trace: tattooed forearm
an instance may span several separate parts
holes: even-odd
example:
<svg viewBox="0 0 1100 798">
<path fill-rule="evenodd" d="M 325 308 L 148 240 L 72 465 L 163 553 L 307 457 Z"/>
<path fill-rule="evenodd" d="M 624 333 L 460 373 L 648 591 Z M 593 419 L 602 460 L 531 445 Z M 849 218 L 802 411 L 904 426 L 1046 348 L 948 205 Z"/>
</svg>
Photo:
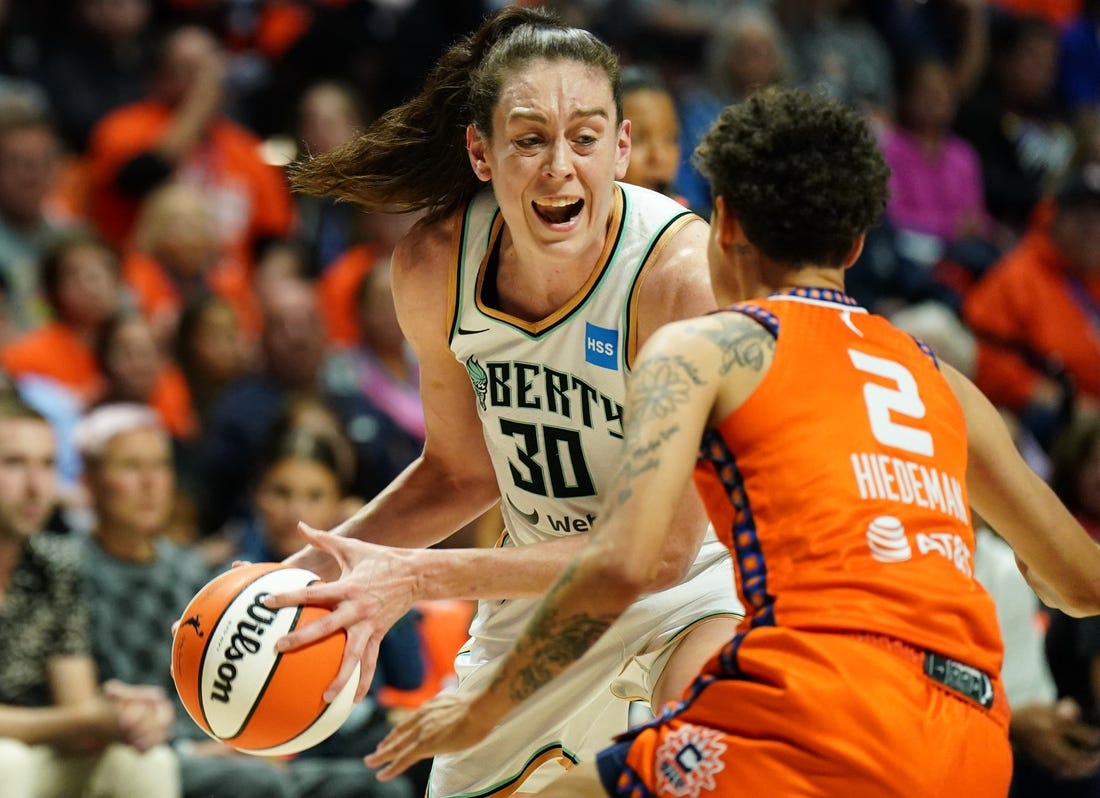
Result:
<svg viewBox="0 0 1100 798">
<path fill-rule="evenodd" d="M 722 362 L 719 373 L 724 376 L 735 366 L 748 368 L 759 372 L 769 363 L 775 348 L 775 338 L 771 333 L 755 321 L 734 314 L 737 318 L 730 324 L 723 324 L 717 328 L 711 325 L 701 326 L 698 332 L 718 346 L 722 353 Z"/>
<path fill-rule="evenodd" d="M 582 656 L 602 635 L 618 616 L 614 614 L 594 616 L 583 613 L 562 613 L 554 610 L 555 599 L 575 578 L 577 567 L 575 563 L 567 568 L 532 621 L 529 631 L 518 642 L 512 655 L 527 663 L 514 674 L 508 686 L 512 699 L 520 703 Z"/>
<path fill-rule="evenodd" d="M 632 481 L 644 472 L 657 468 L 660 462 L 658 452 L 663 443 L 681 429 L 677 423 L 671 426 L 658 432 L 656 436 L 644 443 L 639 442 L 633 438 L 627 440 L 625 447 L 624 458 L 618 473 L 616 483 L 619 487 L 616 496 L 616 504 L 624 504 L 633 494 Z"/>
</svg>

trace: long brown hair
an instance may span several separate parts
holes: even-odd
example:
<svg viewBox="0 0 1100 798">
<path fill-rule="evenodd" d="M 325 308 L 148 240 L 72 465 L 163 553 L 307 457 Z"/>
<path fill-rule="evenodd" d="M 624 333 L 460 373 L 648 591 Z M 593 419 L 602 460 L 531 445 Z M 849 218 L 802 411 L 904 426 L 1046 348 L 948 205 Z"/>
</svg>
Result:
<svg viewBox="0 0 1100 798">
<path fill-rule="evenodd" d="M 469 165 L 465 150 L 465 128 L 473 122 L 485 137 L 492 134 L 492 115 L 503 81 L 510 72 L 535 59 L 576 61 L 605 71 L 611 84 L 618 120 L 622 118 L 618 60 L 609 47 L 587 31 L 567 26 L 552 12 L 510 5 L 488 19 L 478 30 L 451 46 L 437 61 L 419 95 L 384 114 L 359 137 L 327 153 L 298 162 L 290 168 L 291 184 L 296 191 L 317 196 L 333 196 L 362 206 L 369 211 L 405 212 L 426 209 L 426 221 L 438 221 L 463 207 L 483 186 Z"/>
</svg>

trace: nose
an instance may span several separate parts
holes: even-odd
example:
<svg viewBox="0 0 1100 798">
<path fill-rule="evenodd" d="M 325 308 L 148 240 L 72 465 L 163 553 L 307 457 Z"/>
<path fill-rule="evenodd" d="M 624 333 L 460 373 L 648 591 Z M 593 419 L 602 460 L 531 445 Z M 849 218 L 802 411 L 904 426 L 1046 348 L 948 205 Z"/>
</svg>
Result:
<svg viewBox="0 0 1100 798">
<path fill-rule="evenodd" d="M 572 151 L 567 141 L 560 138 L 555 140 L 548 149 L 545 170 L 547 176 L 558 178 L 565 178 L 572 175 L 572 161 L 571 157 Z"/>
</svg>

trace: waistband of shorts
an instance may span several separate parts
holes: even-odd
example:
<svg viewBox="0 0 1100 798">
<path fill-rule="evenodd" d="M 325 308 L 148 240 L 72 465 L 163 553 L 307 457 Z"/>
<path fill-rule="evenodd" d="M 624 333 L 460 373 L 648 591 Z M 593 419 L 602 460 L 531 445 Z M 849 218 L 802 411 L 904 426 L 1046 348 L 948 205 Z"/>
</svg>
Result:
<svg viewBox="0 0 1100 798">
<path fill-rule="evenodd" d="M 980 709 L 987 711 L 995 718 L 1007 725 L 1010 715 L 1008 701 L 999 677 L 941 654 L 925 650 L 891 636 L 876 633 L 856 632 L 844 636 L 864 642 L 886 651 L 914 666 L 930 679 L 952 694 Z"/>
</svg>

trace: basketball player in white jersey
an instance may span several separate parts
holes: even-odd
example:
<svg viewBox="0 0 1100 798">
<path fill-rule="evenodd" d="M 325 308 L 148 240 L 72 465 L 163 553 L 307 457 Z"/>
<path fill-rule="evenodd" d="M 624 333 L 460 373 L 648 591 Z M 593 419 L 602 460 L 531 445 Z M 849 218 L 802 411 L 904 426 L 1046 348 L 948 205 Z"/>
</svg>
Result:
<svg viewBox="0 0 1100 798">
<path fill-rule="evenodd" d="M 380 495 L 330 534 L 303 530 L 312 546 L 289 560 L 334 581 L 272 598 L 273 607 L 306 601 L 335 607 L 332 615 L 290 635 L 279 644 L 293 648 L 344 626 L 348 631 L 347 656 L 332 691 L 343 685 L 357 660 L 364 664 L 359 694 L 366 693 L 380 637 L 415 601 L 436 598 L 481 599 L 469 642 L 456 659 L 460 691 L 481 688 L 522 630 L 535 606 L 599 520 L 600 493 L 609 487 L 622 457 L 622 409 L 631 359 L 648 335 L 666 322 L 713 309 L 706 264 L 707 225 L 672 199 L 614 181 L 625 173 L 630 151 L 629 122 L 622 119 L 616 57 L 590 33 L 565 26 L 545 12 L 509 6 L 443 55 L 420 95 L 382 118 L 353 143 L 299 166 L 293 177 L 298 190 L 343 198 L 373 210 L 424 210 L 427 215 L 400 244 L 393 257 L 394 297 L 402 327 L 419 358 L 428 435 L 423 455 Z M 674 521 L 693 533 L 673 536 L 657 583 L 566 676 L 523 706 L 472 749 L 434 761 L 430 796 L 484 796 L 531 792 L 573 763 L 592 754 L 626 727 L 629 698 L 659 704 L 675 699 L 709 656 L 731 637 L 740 608 L 730 594 L 731 565 L 689 490 Z M 427 550 L 499 501 L 506 529 L 495 549 Z"/>
</svg>

